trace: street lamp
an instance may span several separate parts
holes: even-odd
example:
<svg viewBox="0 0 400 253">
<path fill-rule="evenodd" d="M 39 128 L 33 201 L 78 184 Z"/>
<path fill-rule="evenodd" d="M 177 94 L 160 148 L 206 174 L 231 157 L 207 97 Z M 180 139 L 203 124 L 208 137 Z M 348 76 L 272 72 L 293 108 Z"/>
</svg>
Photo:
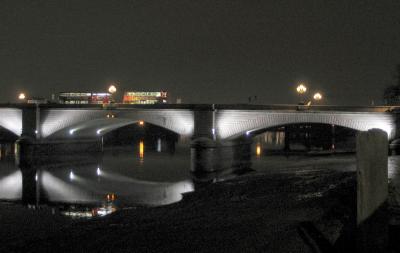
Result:
<svg viewBox="0 0 400 253">
<path fill-rule="evenodd" d="M 315 93 L 313 97 L 314 99 L 314 100 L 318 101 L 322 99 L 322 97 L 321 93 L 317 92 L 318 93 Z"/>
<path fill-rule="evenodd" d="M 20 93 L 18 97 L 19 100 L 25 100 L 26 99 L 26 95 L 24 93 Z"/>
<path fill-rule="evenodd" d="M 299 95 L 301 99 L 302 100 L 303 100 L 303 99 L 302 95 L 307 91 L 307 87 L 302 83 L 298 85 L 296 89 L 296 90 Z M 305 101 L 300 101 L 301 104 L 304 104 L 304 102 Z"/>
<path fill-rule="evenodd" d="M 110 103 L 114 103 L 113 95 L 117 90 L 116 86 L 112 84 L 112 85 L 109 86 L 108 90 L 111 95 L 110 98 Z"/>
<path fill-rule="evenodd" d="M 115 86 L 116 85 L 111 85 L 108 90 L 110 92 L 108 93 L 114 94 L 117 90 Z"/>
</svg>

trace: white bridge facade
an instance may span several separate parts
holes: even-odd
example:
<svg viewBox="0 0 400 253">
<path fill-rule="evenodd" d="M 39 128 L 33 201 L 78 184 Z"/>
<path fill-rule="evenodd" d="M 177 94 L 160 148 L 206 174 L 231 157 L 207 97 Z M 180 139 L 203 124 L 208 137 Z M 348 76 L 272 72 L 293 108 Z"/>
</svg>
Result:
<svg viewBox="0 0 400 253">
<path fill-rule="evenodd" d="M 8 105 L 0 105 L 0 127 L 7 130 L 20 137 L 24 136 L 29 137 L 39 142 L 44 142 L 56 140 L 74 140 L 94 138 L 98 138 L 118 128 L 141 121 L 161 127 L 193 140 L 200 138 L 206 138 L 216 141 L 226 141 L 233 140 L 242 136 L 250 135 L 254 132 L 259 133 L 269 128 L 302 123 L 317 123 L 341 126 L 361 131 L 365 131 L 374 128 L 378 128 L 386 131 L 391 141 L 399 136 L 397 107 L 350 107 L 279 105 L 272 106 L 256 105 L 117 105 L 119 104 L 104 106 L 100 105 L 78 106 L 72 106 L 43 104 L 39 105 L 23 104 Z"/>
</svg>

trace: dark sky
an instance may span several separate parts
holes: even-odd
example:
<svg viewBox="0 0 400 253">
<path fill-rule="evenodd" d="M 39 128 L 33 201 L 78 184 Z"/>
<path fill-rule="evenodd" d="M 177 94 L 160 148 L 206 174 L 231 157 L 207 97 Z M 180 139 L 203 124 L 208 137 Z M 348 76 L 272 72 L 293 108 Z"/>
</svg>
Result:
<svg viewBox="0 0 400 253">
<path fill-rule="evenodd" d="M 326 1 L 281 0 L 277 1 L 235 0 L 148 0 L 124 1 L 120 0 L 72 1 L 34 1 L 2 0 L 0 10 L 0 102 L 15 101 L 18 92 L 24 91 L 31 96 L 45 96 L 62 91 L 105 91 L 110 80 L 119 80 L 118 94 L 125 90 L 168 90 L 173 98 L 182 97 L 185 103 L 246 103 L 248 96 L 257 95 L 259 104 L 296 103 L 295 84 L 304 80 L 312 91 L 320 90 L 326 97 L 325 103 L 334 104 L 364 105 L 381 102 L 384 87 L 395 82 L 395 67 L 400 61 L 400 0 L 352 1 L 348 0 Z"/>
</svg>

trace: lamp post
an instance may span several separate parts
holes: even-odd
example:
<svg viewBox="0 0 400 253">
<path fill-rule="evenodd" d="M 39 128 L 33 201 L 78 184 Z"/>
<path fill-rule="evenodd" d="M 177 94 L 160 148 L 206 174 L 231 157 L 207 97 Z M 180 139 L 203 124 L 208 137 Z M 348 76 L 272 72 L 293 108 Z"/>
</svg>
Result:
<svg viewBox="0 0 400 253">
<path fill-rule="evenodd" d="M 113 84 L 109 86 L 108 90 L 111 95 L 111 101 L 109 102 L 113 102 L 113 94 L 116 93 L 117 89 L 115 85 L 114 86 Z"/>
<path fill-rule="evenodd" d="M 21 93 L 18 95 L 18 99 L 23 102 L 26 98 L 26 97 L 25 93 Z"/>
<path fill-rule="evenodd" d="M 304 104 L 303 98 L 303 94 L 307 91 L 307 87 L 302 83 L 298 85 L 296 89 L 296 90 L 300 97 L 300 104 Z"/>
<path fill-rule="evenodd" d="M 323 98 L 321 93 L 318 92 L 314 94 L 313 99 L 317 101 L 323 100 L 321 99 Z"/>
</svg>

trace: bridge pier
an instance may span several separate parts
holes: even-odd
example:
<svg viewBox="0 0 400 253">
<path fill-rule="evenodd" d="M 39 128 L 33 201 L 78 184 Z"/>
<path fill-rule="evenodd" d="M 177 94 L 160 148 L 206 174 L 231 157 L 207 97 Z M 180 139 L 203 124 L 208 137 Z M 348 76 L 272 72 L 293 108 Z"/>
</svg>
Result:
<svg viewBox="0 0 400 253">
<path fill-rule="evenodd" d="M 393 140 L 392 140 L 389 145 L 389 151 L 390 155 L 400 155 L 400 138 L 398 138 Z"/>
<path fill-rule="evenodd" d="M 192 142 L 191 149 L 191 166 L 190 168 L 192 172 L 197 174 L 206 173 L 211 173 L 225 171 L 233 171 L 245 169 L 249 169 L 251 166 L 251 139 L 245 139 L 245 138 L 234 141 L 226 142 L 221 142 L 210 140 L 212 139 L 201 138 Z"/>
<path fill-rule="evenodd" d="M 22 175 L 22 197 L 21 199 L 23 204 L 29 205 L 33 205 L 38 206 L 40 201 L 40 191 L 39 178 L 38 171 L 31 166 L 27 166 L 25 165 L 20 167 Z"/>
</svg>

